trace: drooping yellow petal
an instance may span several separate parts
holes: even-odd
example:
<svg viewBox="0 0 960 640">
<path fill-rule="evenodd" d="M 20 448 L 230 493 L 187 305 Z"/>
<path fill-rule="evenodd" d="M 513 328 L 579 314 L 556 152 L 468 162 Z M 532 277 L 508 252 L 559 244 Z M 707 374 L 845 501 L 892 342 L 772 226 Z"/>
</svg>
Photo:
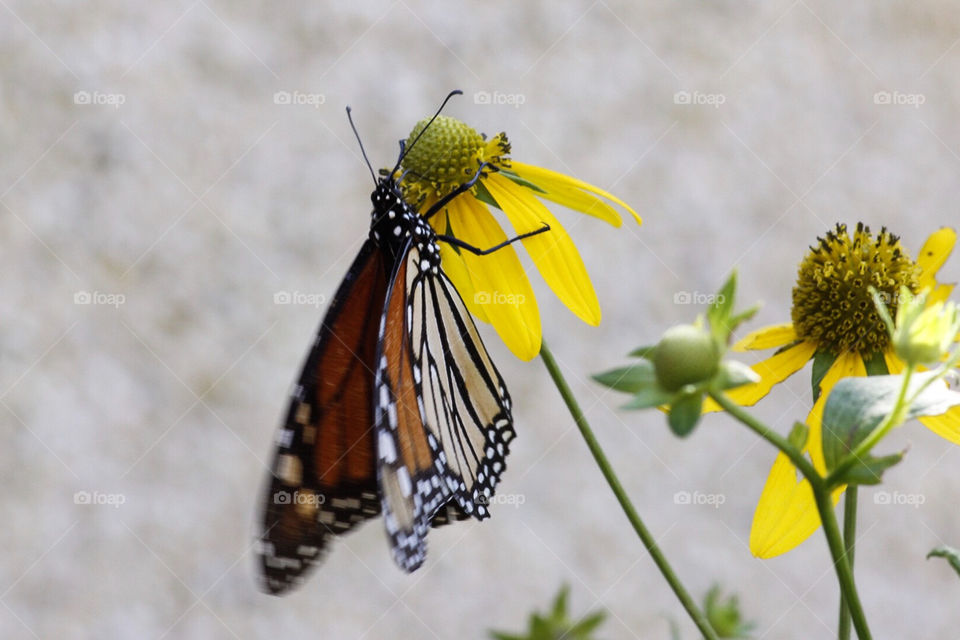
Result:
<svg viewBox="0 0 960 640">
<path fill-rule="evenodd" d="M 780 453 L 774 463 L 757 506 L 751 531 L 750 542 L 751 551 L 758 557 L 770 558 L 791 550 L 809 538 L 820 526 L 820 519 L 809 483 L 804 479 L 799 479 L 797 470 L 785 454 Z M 817 471 L 823 474 L 826 470 L 822 449 L 822 413 L 829 393 L 840 378 L 866 375 L 861 355 L 854 353 L 840 355 L 825 376 L 821 384 L 821 394 L 808 415 L 809 436 L 806 449 Z M 831 498 L 836 505 L 845 487 L 836 488 Z"/>
<path fill-rule="evenodd" d="M 608 192 L 588 183 L 569 176 L 546 169 L 511 160 L 511 170 L 522 178 L 526 179 L 547 191 L 552 189 L 574 188 L 589 192 L 611 201 L 621 206 L 632 214 L 638 224 L 642 224 L 642 219 L 632 208 L 623 201 Z"/>
<path fill-rule="evenodd" d="M 820 520 L 809 481 L 798 479 L 796 468 L 782 451 L 777 457 L 768 477 L 755 512 L 750 535 L 750 550 L 756 556 L 763 559 L 775 557 L 792 549 L 804 541 L 820 527 Z"/>
<path fill-rule="evenodd" d="M 615 227 L 622 227 L 622 219 L 615 209 L 607 203 L 588 193 L 574 189 L 563 189 L 555 187 L 544 193 L 537 192 L 538 196 L 574 210 L 600 219 Z"/>
<path fill-rule="evenodd" d="M 755 364 L 751 368 L 762 378 L 759 382 L 732 389 L 726 393 L 735 403 L 745 406 L 751 406 L 768 394 L 774 385 L 781 382 L 804 366 L 813 356 L 816 350 L 816 344 L 811 341 L 804 341 L 782 352 L 776 354 L 767 359 Z M 703 412 L 712 412 L 722 410 L 712 399 L 707 398 L 704 404 Z"/>
<path fill-rule="evenodd" d="M 935 275 L 949 256 L 956 242 L 957 234 L 953 229 L 944 227 L 931 234 L 921 249 L 916 262 L 921 267 L 922 273 L 919 280 L 920 290 L 935 286 Z"/>
<path fill-rule="evenodd" d="M 473 302 L 484 309 L 486 317 L 503 341 L 518 358 L 525 361 L 533 359 L 540 351 L 541 323 L 534 292 L 512 245 L 508 245 L 488 254 L 479 256 L 461 248 L 460 254 L 474 288 Z M 449 206 L 448 213 L 456 237 L 476 247 L 486 250 L 508 240 L 505 233 L 485 205 L 471 197 L 455 198 Z"/>
<path fill-rule="evenodd" d="M 462 255 L 448 243 L 441 241 L 438 242 L 441 259 L 441 264 L 444 272 L 454 285 L 472 315 L 481 321 L 490 322 L 487 316 L 485 308 L 476 302 L 476 291 L 468 269 Z M 443 210 L 435 214 L 430 221 L 443 234 L 448 228 L 447 211 Z"/>
<path fill-rule="evenodd" d="M 782 347 L 797 340 L 797 336 L 793 323 L 783 323 L 762 328 L 747 335 L 732 346 L 733 351 L 759 350 Z"/>
<path fill-rule="evenodd" d="M 955 285 L 949 284 L 938 284 L 932 291 L 928 293 L 927 302 L 929 304 L 934 304 L 938 302 L 946 302 L 951 295 Z"/>
<path fill-rule="evenodd" d="M 589 325 L 597 326 L 601 318 L 599 303 L 585 267 L 569 235 L 549 210 L 533 195 L 533 191 L 517 185 L 508 179 L 495 173 L 486 177 L 484 184 L 509 219 L 518 234 L 534 231 L 548 224 L 551 230 L 524 239 L 523 243 L 547 283 L 562 302 L 576 315 Z"/>
</svg>

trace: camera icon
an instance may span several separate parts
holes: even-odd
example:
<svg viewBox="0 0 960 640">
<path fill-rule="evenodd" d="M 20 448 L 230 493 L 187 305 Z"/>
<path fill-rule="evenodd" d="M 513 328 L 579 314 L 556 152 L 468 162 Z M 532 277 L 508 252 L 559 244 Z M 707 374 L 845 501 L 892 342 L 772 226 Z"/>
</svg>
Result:
<svg viewBox="0 0 960 640">
<path fill-rule="evenodd" d="M 682 304 L 684 305 L 691 304 L 692 300 L 692 294 L 687 291 L 679 291 L 674 294 L 673 300 L 674 304 Z"/>
<path fill-rule="evenodd" d="M 73 296 L 74 304 L 85 305 L 91 304 L 92 300 L 92 295 L 87 291 L 76 291 Z"/>
<path fill-rule="evenodd" d="M 74 93 L 73 98 L 74 103 L 78 105 L 90 105 L 92 100 L 91 95 L 88 91 L 79 91 Z"/>
<path fill-rule="evenodd" d="M 90 492 L 86 491 L 79 491 L 74 494 L 73 500 L 75 504 L 82 505 L 88 505 L 92 503 L 92 498 Z"/>
<path fill-rule="evenodd" d="M 681 505 L 690 505 L 692 500 L 691 492 L 685 491 L 679 491 L 674 494 L 673 498 L 674 504 Z"/>
<path fill-rule="evenodd" d="M 891 504 L 891 493 L 884 491 L 879 491 L 874 494 L 874 504 L 881 505 L 887 505 Z"/>
<path fill-rule="evenodd" d="M 682 105 L 687 105 L 691 104 L 692 98 L 690 93 L 686 91 L 681 91 L 674 94 L 673 100 L 675 104 Z"/>
<path fill-rule="evenodd" d="M 279 91 L 274 93 L 273 98 L 273 102 L 278 105 L 287 105 L 291 104 L 292 98 L 290 92 L 284 91 Z"/>
<path fill-rule="evenodd" d="M 491 296 L 490 292 L 484 291 L 477 291 L 474 296 L 474 302 L 479 305 L 486 305 L 491 303 Z"/>
<path fill-rule="evenodd" d="M 274 304 L 281 305 L 287 305 L 291 304 L 292 298 L 290 292 L 284 291 L 279 291 L 274 294 L 273 298 L 274 300 Z"/>
<path fill-rule="evenodd" d="M 274 504 L 291 504 L 291 494 L 286 491 L 279 491 L 274 493 L 273 500 Z"/>
<path fill-rule="evenodd" d="M 487 105 L 491 104 L 491 94 L 486 91 L 481 91 L 474 93 L 474 103 L 476 104 Z"/>
<path fill-rule="evenodd" d="M 892 102 L 892 94 L 887 91 L 881 91 L 874 94 L 874 103 L 878 105 L 890 105 Z"/>
</svg>

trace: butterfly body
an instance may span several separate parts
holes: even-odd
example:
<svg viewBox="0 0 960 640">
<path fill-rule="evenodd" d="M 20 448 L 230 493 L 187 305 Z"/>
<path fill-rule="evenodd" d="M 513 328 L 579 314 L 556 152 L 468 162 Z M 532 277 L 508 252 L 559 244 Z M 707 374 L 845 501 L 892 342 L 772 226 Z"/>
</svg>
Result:
<svg viewBox="0 0 960 640">
<path fill-rule="evenodd" d="M 308 570 L 321 559 L 332 538 L 382 513 L 395 562 L 405 571 L 414 571 L 426 557 L 425 539 L 430 526 L 470 517 L 487 518 L 489 501 L 503 470 L 513 432 L 510 398 L 460 296 L 442 270 L 437 236 L 426 220 L 405 203 L 393 175 L 380 178 L 371 197 L 373 208 L 369 235 L 335 295 L 292 394 L 286 421 L 279 431 L 263 518 L 260 551 L 265 588 L 279 594 L 301 581 Z"/>
</svg>

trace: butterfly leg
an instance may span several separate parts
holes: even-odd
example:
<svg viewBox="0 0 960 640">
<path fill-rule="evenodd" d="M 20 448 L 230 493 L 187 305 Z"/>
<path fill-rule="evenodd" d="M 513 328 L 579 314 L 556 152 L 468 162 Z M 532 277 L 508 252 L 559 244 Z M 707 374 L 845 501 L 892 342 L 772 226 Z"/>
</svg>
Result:
<svg viewBox="0 0 960 640">
<path fill-rule="evenodd" d="M 423 214 L 424 219 L 428 219 L 444 208 L 448 203 L 458 196 L 472 188 L 480 178 L 484 169 L 488 168 L 492 170 L 498 170 L 495 166 L 487 162 L 483 162 L 479 167 L 477 171 L 469 181 L 460 185 L 455 189 L 435 203 L 428 211 Z"/>
<path fill-rule="evenodd" d="M 438 234 L 437 238 L 450 244 L 468 251 L 479 256 L 487 255 L 505 247 L 517 241 L 521 240 L 549 231 L 551 227 L 545 222 L 542 227 L 533 231 L 522 234 L 487 249 L 481 249 L 473 246 L 453 236 L 443 235 Z"/>
</svg>

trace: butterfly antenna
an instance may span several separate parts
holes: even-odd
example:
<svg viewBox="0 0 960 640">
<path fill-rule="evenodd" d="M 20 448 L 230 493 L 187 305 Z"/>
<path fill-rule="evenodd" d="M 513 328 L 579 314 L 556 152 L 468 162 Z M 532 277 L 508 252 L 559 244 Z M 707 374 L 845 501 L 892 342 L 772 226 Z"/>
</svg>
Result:
<svg viewBox="0 0 960 640">
<path fill-rule="evenodd" d="M 443 101 L 435 113 L 412 142 L 403 150 L 391 175 L 397 171 L 406 155 L 411 151 L 422 136 L 441 113 L 445 106 L 452 97 L 456 95 L 461 95 L 464 93 L 458 89 L 450 92 Z"/>
<path fill-rule="evenodd" d="M 374 171 L 365 151 L 363 144 L 356 127 L 352 119 L 352 111 L 350 106 L 347 106 L 346 109 L 348 120 L 358 142 L 363 158 L 367 165 L 374 183 L 376 186 L 377 182 L 377 179 Z"/>
</svg>

